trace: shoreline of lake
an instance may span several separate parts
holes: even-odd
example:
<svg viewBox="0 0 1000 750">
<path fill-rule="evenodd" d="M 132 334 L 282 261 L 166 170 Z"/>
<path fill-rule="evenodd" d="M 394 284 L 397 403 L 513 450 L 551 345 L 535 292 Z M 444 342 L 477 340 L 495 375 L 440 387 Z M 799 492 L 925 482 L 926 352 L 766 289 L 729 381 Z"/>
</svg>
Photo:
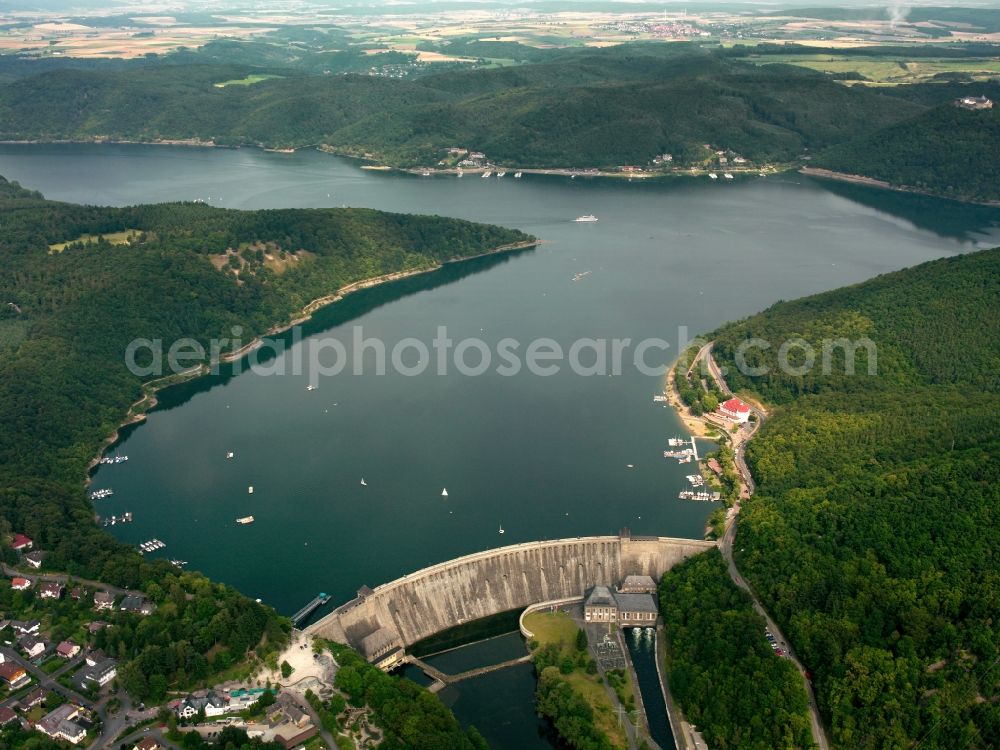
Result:
<svg viewBox="0 0 1000 750">
<path fill-rule="evenodd" d="M 272 325 L 269 329 L 238 349 L 220 356 L 217 364 L 229 364 L 247 355 L 261 346 L 265 337 L 280 335 L 310 320 L 315 312 L 327 306 L 343 300 L 348 294 L 419 275 L 435 272 L 450 264 L 456 264 L 493 255 L 525 249 L 541 244 L 542 240 L 534 239 L 499 246 L 488 251 L 471 256 L 454 258 L 446 261 L 410 270 L 393 272 L 355 281 L 340 288 L 335 292 L 313 300 L 306 305 L 286 323 Z M 86 468 L 84 485 L 85 489 L 93 479 L 93 472 L 108 449 L 118 442 L 122 430 L 126 427 L 146 421 L 148 414 L 159 404 L 156 395 L 159 391 L 203 377 L 212 371 L 212 366 L 203 363 L 183 372 L 170 375 L 142 384 L 144 395 L 130 406 L 124 419 L 102 443 L 98 451 Z"/>
</svg>

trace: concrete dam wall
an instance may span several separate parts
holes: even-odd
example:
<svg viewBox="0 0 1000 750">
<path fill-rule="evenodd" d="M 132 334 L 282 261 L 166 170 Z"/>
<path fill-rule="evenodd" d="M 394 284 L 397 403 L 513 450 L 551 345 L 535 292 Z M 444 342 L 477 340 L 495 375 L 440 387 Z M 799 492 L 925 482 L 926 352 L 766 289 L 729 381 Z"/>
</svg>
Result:
<svg viewBox="0 0 1000 750">
<path fill-rule="evenodd" d="M 351 645 L 373 660 L 394 649 L 407 646 L 443 630 L 476 619 L 541 602 L 578 596 L 593 585 L 615 586 L 627 575 L 649 575 L 655 578 L 685 558 L 715 546 L 713 542 L 662 537 L 632 537 L 625 531 L 617 536 L 586 537 L 519 544 L 469 555 L 434 565 L 372 589 L 363 586 L 356 598 L 308 627 L 305 632 Z"/>
</svg>

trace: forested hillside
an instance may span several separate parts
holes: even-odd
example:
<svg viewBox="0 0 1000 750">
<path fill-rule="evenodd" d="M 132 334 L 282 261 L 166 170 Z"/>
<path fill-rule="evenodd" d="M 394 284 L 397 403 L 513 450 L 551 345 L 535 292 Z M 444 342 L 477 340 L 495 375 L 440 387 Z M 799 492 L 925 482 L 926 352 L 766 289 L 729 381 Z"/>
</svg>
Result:
<svg viewBox="0 0 1000 750">
<path fill-rule="evenodd" d="M 764 399 L 772 414 L 748 448 L 748 460 L 757 482 L 757 494 L 743 506 L 734 548 L 739 566 L 779 623 L 813 677 L 819 703 L 836 747 L 990 748 L 1000 746 L 1000 635 L 997 616 L 1000 611 L 1000 528 L 995 521 L 1000 499 L 1000 328 L 994 323 L 1000 296 L 1000 249 L 943 259 L 844 289 L 784 304 L 716 332 L 716 354 L 734 388 Z M 868 357 L 858 352 L 856 376 L 843 374 L 843 349 L 834 357 L 831 375 L 820 373 L 822 339 L 870 339 L 877 348 L 877 374 L 868 374 Z M 818 353 L 812 374 L 782 374 L 776 364 L 779 344 L 795 337 L 809 342 Z M 740 375 L 733 354 L 748 336 L 767 340 L 772 348 L 751 350 L 749 365 L 772 369 L 767 376 Z M 792 365 L 804 363 L 793 353 Z"/>
<path fill-rule="evenodd" d="M 836 171 L 867 176 L 887 181 L 895 186 L 916 189 L 959 199 L 979 201 L 1000 201 L 1000 166 L 992 156 L 1000 145 L 1000 108 L 976 111 L 959 108 L 948 102 L 907 122 L 896 124 L 830 149 L 816 160 L 816 164 Z"/>
<path fill-rule="evenodd" d="M 196 138 L 227 145 L 260 144 L 281 148 L 326 144 L 349 154 L 371 153 L 388 164 L 434 165 L 448 146 L 480 150 L 498 162 L 530 167 L 561 166 L 593 167 L 648 163 L 655 155 L 669 151 L 681 160 L 706 156 L 701 144 L 730 149 L 756 161 L 788 161 L 916 115 L 926 107 L 867 89 L 845 87 L 823 75 L 794 66 L 760 66 L 684 46 L 640 45 L 575 54 L 517 67 L 440 73 L 408 81 L 356 75 L 304 75 L 299 71 L 249 86 L 216 87 L 216 83 L 241 78 L 256 69 L 230 64 L 161 65 L 127 69 L 54 70 L 18 79 L 0 87 L 0 139 L 88 139 L 101 137 L 142 140 Z"/>
<path fill-rule="evenodd" d="M 766 623 L 754 610 L 749 597 L 730 580 L 721 553 L 714 549 L 689 559 L 669 570 L 659 584 L 659 598 L 668 650 L 669 686 L 687 721 L 696 726 L 710 747 L 724 750 L 735 748 L 784 748 L 809 747 L 812 741 L 806 694 L 795 665 L 773 653 L 764 636 Z"/>
<path fill-rule="evenodd" d="M 456 220 L 388 214 L 364 209 L 227 211 L 196 204 L 103 208 L 49 202 L 0 178 L 0 437 L 0 538 L 5 561 L 15 562 L 8 540 L 13 532 L 26 533 L 46 555 L 45 567 L 119 586 L 144 589 L 161 607 L 139 627 L 115 627 L 107 642 L 127 662 L 121 676 L 137 698 L 156 697 L 221 670 L 256 648 L 262 654 L 282 644 L 288 622 L 229 588 L 209 582 L 198 574 L 180 573 L 164 560 L 148 561 L 98 528 L 83 486 L 87 464 L 143 393 L 143 382 L 125 368 L 124 350 L 131 339 L 193 337 L 205 345 L 212 336 L 229 336 L 233 325 L 243 326 L 243 341 L 289 318 L 308 301 L 357 280 L 394 271 L 430 267 L 450 259 L 474 255 L 527 238 L 517 231 Z M 130 244 L 120 238 L 132 229 Z M 6 597 L 0 606 L 17 604 Z"/>
</svg>

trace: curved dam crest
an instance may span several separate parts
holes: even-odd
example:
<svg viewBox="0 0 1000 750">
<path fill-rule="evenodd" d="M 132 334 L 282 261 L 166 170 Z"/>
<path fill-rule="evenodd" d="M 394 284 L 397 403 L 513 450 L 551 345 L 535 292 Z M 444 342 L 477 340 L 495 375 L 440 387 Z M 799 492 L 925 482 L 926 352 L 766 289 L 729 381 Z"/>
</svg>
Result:
<svg viewBox="0 0 1000 750">
<path fill-rule="evenodd" d="M 629 575 L 648 575 L 656 579 L 682 560 L 716 546 L 714 542 L 653 536 L 632 536 L 624 529 L 620 534 L 523 543 L 471 554 L 425 568 L 372 589 L 363 586 L 356 597 L 306 628 L 307 633 L 350 645 L 374 662 L 434 634 L 462 623 L 543 602 L 580 596 L 593 585 L 614 586 Z"/>
</svg>

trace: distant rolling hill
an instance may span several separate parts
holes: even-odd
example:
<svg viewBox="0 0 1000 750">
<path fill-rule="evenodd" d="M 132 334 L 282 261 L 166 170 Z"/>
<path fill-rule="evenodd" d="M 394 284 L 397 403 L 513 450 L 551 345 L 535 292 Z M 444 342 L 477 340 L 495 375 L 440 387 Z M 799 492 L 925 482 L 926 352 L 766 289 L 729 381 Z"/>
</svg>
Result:
<svg viewBox="0 0 1000 750">
<path fill-rule="evenodd" d="M 122 70 L 58 70 L 22 78 L 0 87 L 0 138 L 9 140 L 118 138 L 141 140 L 199 138 L 223 144 L 295 147 L 325 143 L 347 153 L 371 153 L 385 162 L 398 165 L 434 164 L 445 147 L 458 145 L 481 150 L 497 162 L 540 167 L 645 164 L 658 153 L 697 154 L 702 143 L 734 150 L 753 160 L 788 161 L 921 113 L 926 105 L 894 99 L 874 90 L 846 88 L 822 75 L 793 66 L 757 66 L 684 47 L 674 51 L 639 45 L 607 51 L 597 51 L 513 68 L 461 71 L 405 80 L 353 75 L 305 76 L 300 73 L 248 86 L 217 88 L 214 83 L 239 78 L 254 70 L 245 66 L 199 65 L 164 65 Z"/>
</svg>

